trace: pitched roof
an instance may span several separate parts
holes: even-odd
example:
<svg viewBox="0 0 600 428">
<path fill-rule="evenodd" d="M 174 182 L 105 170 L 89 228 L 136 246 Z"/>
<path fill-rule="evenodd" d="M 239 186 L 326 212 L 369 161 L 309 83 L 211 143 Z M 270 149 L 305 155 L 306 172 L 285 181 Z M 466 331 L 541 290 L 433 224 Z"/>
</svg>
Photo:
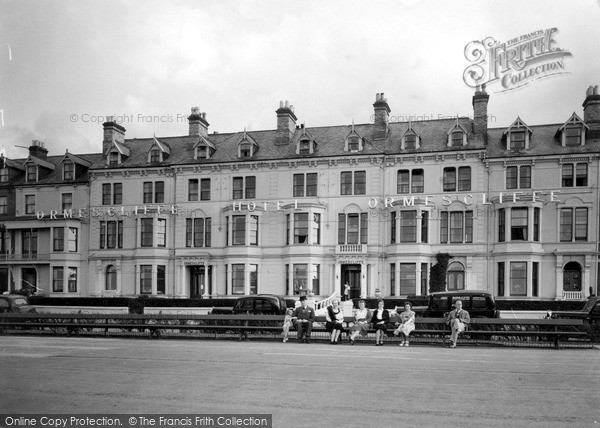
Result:
<svg viewBox="0 0 600 428">
<path fill-rule="evenodd" d="M 210 134 L 205 140 L 213 144 L 216 150 L 209 159 L 194 159 L 194 149 L 203 137 L 191 136 L 161 137 L 161 142 L 167 143 L 171 148 L 171 157 L 161 165 L 209 164 L 235 162 L 249 162 L 278 160 L 298 158 L 295 142 L 303 133 L 308 134 L 319 144 L 314 153 L 310 154 L 307 158 L 315 158 L 366 155 L 399 155 L 409 153 L 428 153 L 457 151 L 456 147 L 447 147 L 447 131 L 457 123 L 457 118 L 410 122 L 410 126 L 421 138 L 420 148 L 410 149 L 401 149 L 401 137 L 409 128 L 409 122 L 393 122 L 388 124 L 389 132 L 387 138 L 380 140 L 373 140 L 364 136 L 365 143 L 363 150 L 357 153 L 344 152 L 344 145 L 352 127 L 351 125 L 341 125 L 296 129 L 289 144 L 276 145 L 277 130 L 246 131 L 246 135 L 261 147 L 251 158 L 238 159 L 238 144 L 242 139 L 243 132 L 215 134 Z M 106 165 L 105 159 L 92 165 L 93 169 L 138 168 L 148 167 L 147 152 L 154 143 L 154 138 L 125 139 L 125 144 L 130 150 L 129 157 L 119 165 Z M 458 122 L 468 135 L 468 145 L 457 150 L 485 150 L 485 144 L 472 138 L 473 124 L 471 118 L 461 117 Z M 354 124 L 354 129 L 359 135 L 366 136 L 372 135 L 373 123 Z M 307 155 L 301 157 L 306 160 Z"/>
<path fill-rule="evenodd" d="M 23 164 L 25 165 L 30 162 L 48 169 L 53 170 L 57 167 L 52 163 L 34 156 L 30 155 L 24 162 Z"/>
<path fill-rule="evenodd" d="M 59 163 L 63 163 L 65 161 L 64 160 L 68 159 L 73 162 L 82 166 L 87 167 L 91 166 L 91 162 L 88 161 L 80 157 L 76 156 L 72 154 L 67 151 L 64 156 L 60 159 Z"/>
</svg>

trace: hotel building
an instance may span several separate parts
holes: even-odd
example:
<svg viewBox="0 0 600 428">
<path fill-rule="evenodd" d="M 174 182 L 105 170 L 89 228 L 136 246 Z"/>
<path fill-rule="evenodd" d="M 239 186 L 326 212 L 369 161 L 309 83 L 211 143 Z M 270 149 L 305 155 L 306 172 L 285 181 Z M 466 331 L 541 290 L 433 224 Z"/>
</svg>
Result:
<svg viewBox="0 0 600 428">
<path fill-rule="evenodd" d="M 582 116 L 575 112 L 562 123 L 533 125 L 517 117 L 508 128 L 488 128 L 488 94 L 479 87 L 472 98 L 473 116 L 409 122 L 390 122 L 390 106 L 384 94 L 376 94 L 372 123 L 307 128 L 300 124 L 292 106 L 282 102 L 276 112 L 275 130 L 210 133 L 206 114 L 193 107 L 186 136 L 126 139 L 126 129 L 111 119 L 103 124 L 102 152 L 96 154 L 49 156 L 44 144 L 34 140 L 27 159 L 3 159 L 0 171 L 0 292 L 34 286 L 39 294 L 53 296 L 113 296 L 216 297 L 268 293 L 292 296 L 308 292 L 324 299 L 350 285 L 352 297 L 425 295 L 429 289 L 429 272 L 439 252 L 451 255 L 447 273 L 447 289 L 487 289 L 499 298 L 582 299 L 598 289 L 600 95 L 597 87 L 587 89 Z"/>
</svg>

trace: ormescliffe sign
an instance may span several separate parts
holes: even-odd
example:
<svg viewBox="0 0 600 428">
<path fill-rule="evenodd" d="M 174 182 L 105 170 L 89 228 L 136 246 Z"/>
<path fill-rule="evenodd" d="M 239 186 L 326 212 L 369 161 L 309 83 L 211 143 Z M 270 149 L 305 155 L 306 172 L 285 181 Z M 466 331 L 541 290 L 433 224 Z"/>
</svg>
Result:
<svg viewBox="0 0 600 428">
<path fill-rule="evenodd" d="M 559 203 L 558 190 L 551 191 L 513 192 L 502 192 L 496 193 L 425 195 L 418 196 L 414 195 L 386 196 L 379 198 L 368 198 L 367 203 L 367 208 L 372 209 L 383 206 L 383 208 L 425 206 L 435 206 L 440 204 L 445 208 L 457 200 L 467 206 L 471 206 L 475 204 L 485 205 L 504 204 L 519 204 L 540 202 L 545 203 Z M 36 211 L 36 217 L 40 220 L 47 218 L 51 220 L 56 219 L 107 217 L 133 217 L 153 215 L 168 216 L 192 215 L 194 211 L 178 205 L 165 206 L 161 205 L 145 206 L 123 206 L 103 208 L 79 209 Z M 233 212 L 240 212 L 244 211 L 253 212 L 259 209 L 263 211 L 283 211 L 291 207 L 295 210 L 303 210 L 299 205 L 299 200 L 295 199 L 291 201 L 234 201 L 229 204 Z"/>
</svg>

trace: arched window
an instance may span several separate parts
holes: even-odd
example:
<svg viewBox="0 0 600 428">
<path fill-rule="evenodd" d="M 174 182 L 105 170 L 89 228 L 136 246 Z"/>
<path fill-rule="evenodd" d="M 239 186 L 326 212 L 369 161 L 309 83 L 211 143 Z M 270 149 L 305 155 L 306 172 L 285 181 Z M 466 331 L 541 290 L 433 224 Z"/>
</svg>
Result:
<svg viewBox="0 0 600 428">
<path fill-rule="evenodd" d="M 117 270 L 115 266 L 114 265 L 110 265 L 106 268 L 105 283 L 105 290 L 110 291 L 116 291 L 117 289 Z"/>
<path fill-rule="evenodd" d="M 463 265 L 459 263 L 452 263 L 449 267 L 447 273 L 447 290 L 463 290 L 465 287 L 465 274 Z"/>
</svg>

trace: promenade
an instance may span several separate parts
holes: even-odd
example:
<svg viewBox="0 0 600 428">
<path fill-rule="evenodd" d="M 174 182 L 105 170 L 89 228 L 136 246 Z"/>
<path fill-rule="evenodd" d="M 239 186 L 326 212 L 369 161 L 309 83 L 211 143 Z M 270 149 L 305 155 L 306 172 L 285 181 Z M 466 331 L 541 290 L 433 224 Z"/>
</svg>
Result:
<svg viewBox="0 0 600 428">
<path fill-rule="evenodd" d="M 453 425 L 471 427 L 525 427 L 600 426 L 600 352 L 596 349 L 565 349 L 493 348 L 460 346 L 455 349 L 423 345 L 406 348 L 391 345 L 376 347 L 371 343 L 332 346 L 323 342 L 307 344 L 272 342 L 247 342 L 199 340 L 165 340 L 0 336 L 0 413 L 53 414 L 78 413 L 139 413 L 156 414 L 271 413 L 274 427 L 437 427 Z"/>
</svg>

